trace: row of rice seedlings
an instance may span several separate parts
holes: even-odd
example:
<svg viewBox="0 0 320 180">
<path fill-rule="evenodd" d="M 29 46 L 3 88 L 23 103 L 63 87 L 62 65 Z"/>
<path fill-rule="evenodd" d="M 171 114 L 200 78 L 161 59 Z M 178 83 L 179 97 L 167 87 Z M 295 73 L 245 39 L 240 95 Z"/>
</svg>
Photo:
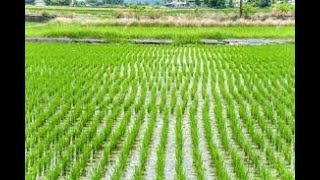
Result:
<svg viewBox="0 0 320 180">
<path fill-rule="evenodd" d="M 235 140 L 236 143 L 242 148 L 243 148 L 243 142 L 245 141 L 241 130 L 239 126 L 236 122 L 237 121 L 233 113 L 235 109 L 232 109 L 231 104 L 232 103 L 230 98 L 225 99 L 226 98 L 225 96 L 226 92 L 224 84 L 224 78 L 219 78 L 218 83 L 220 90 L 221 94 L 222 95 L 220 96 L 226 100 L 227 117 L 230 121 L 232 136 Z M 237 178 L 242 179 L 247 179 L 248 177 L 249 170 L 246 164 L 247 163 L 249 166 L 249 161 L 245 163 L 243 159 L 245 157 L 240 157 L 240 156 L 236 151 L 235 147 L 230 144 L 229 143 L 229 148 L 225 150 L 230 153 L 232 161 Z M 215 114 L 218 120 L 222 122 L 226 120 L 221 121 L 221 119 L 224 119 L 222 112 L 222 101 L 221 99 L 217 101 L 217 99 L 215 99 L 216 103 L 216 107 L 219 107 L 216 112 L 218 114 Z M 219 77 L 223 77 L 221 73 L 221 71 L 219 71 Z M 248 154 L 245 148 L 244 150 L 246 156 Z M 220 129 L 217 130 L 221 131 Z M 213 92 L 216 93 L 218 92 Z"/>
<path fill-rule="evenodd" d="M 193 167 L 194 166 L 197 177 L 197 179 L 205 179 L 204 172 L 202 157 L 199 148 L 199 140 L 198 129 L 198 125 L 196 117 L 197 112 L 198 108 L 198 99 L 196 98 L 193 103 L 193 104 L 190 108 L 189 113 L 189 117 L 191 130 L 192 148 L 192 153 L 194 161 Z"/>
<path fill-rule="evenodd" d="M 101 158 L 97 165 L 93 170 L 91 173 L 91 178 L 94 179 L 101 179 L 105 170 L 104 168 L 107 164 L 110 157 L 112 151 L 116 148 L 117 144 L 117 143 L 121 137 L 125 132 L 128 124 L 131 118 L 132 111 L 131 108 L 127 111 L 126 111 L 124 116 L 120 123 L 120 124 L 114 131 L 111 135 L 109 140 L 109 144 L 103 149 L 103 153 Z M 142 105 L 146 98 L 146 89 L 141 89 L 141 96 L 139 100 L 132 109 L 136 111 L 137 114 L 138 112 L 137 119 L 135 122 L 134 126 L 137 126 L 136 123 L 140 123 L 138 120 L 141 119 L 143 119 L 145 114 L 145 110 L 143 106 Z M 144 87 L 146 86 L 141 86 Z"/>
<path fill-rule="evenodd" d="M 175 168 L 176 172 L 175 178 L 179 180 L 186 179 L 186 177 L 183 166 L 183 143 L 182 124 L 182 119 L 183 121 L 182 115 L 182 111 L 180 106 L 177 106 L 176 109 L 176 129 L 175 127 L 176 135 L 176 164 Z"/>
<path fill-rule="evenodd" d="M 267 157 L 269 161 L 274 161 L 272 160 L 276 159 L 278 160 L 270 163 L 273 164 L 274 168 L 275 166 L 279 172 L 279 174 L 283 175 L 284 178 L 291 178 L 294 176 L 290 170 L 288 170 L 282 161 L 278 157 L 277 159 L 273 151 L 272 152 L 269 146 L 267 152 Z M 276 146 L 276 149 L 282 146 L 283 152 L 285 155 L 285 159 L 290 162 L 292 158 L 289 154 L 293 151 L 290 150 L 290 148 L 285 148 L 287 147 L 281 144 L 283 144 L 279 138 L 280 137 L 278 134 L 278 137 L 273 136 L 272 132 L 268 131 L 267 131 L 270 137 L 271 140 L 272 138 Z M 258 120 L 259 118 L 262 123 L 262 118 L 258 111 L 257 104 L 255 103 L 253 103 L 254 115 L 258 116 Z M 265 127 L 268 125 L 264 125 Z"/>
<path fill-rule="evenodd" d="M 114 103 L 116 104 L 116 105 L 109 116 L 108 116 L 106 120 L 106 124 L 104 128 L 101 132 L 101 133 L 94 137 L 91 142 L 84 147 L 83 154 L 79 155 L 79 161 L 76 161 L 71 168 L 69 174 L 70 178 L 75 179 L 79 178 L 80 176 L 83 172 L 90 157 L 90 153 L 98 150 L 102 148 L 103 143 L 111 133 L 114 122 L 120 114 L 121 109 L 119 105 L 117 105 L 119 101 Z M 123 103 L 128 106 L 130 107 L 125 110 L 131 110 L 131 108 L 130 108 L 134 102 L 134 99 L 137 93 L 137 86 L 134 86 L 129 96 L 125 102 Z M 126 108 L 122 107 L 123 111 Z"/>
<path fill-rule="evenodd" d="M 47 120 L 46 124 L 40 127 L 39 127 L 37 131 L 33 133 L 31 137 L 27 139 L 26 144 L 25 142 L 26 149 L 29 149 L 31 145 L 34 145 L 39 142 L 52 127 L 60 121 L 60 120 L 65 118 L 68 112 L 71 113 L 70 109 L 73 105 L 71 103 L 75 101 L 79 94 L 75 94 L 73 97 L 71 94 L 73 92 L 69 91 L 68 91 L 64 98 L 66 99 L 65 104 L 64 102 L 59 112 L 61 112 L 55 116 L 51 116 L 53 117 L 48 119 Z M 106 89 L 102 89 L 104 90 L 99 94 L 103 94 L 106 93 Z M 90 85 L 88 82 L 88 86 Z M 98 100 L 100 99 L 102 98 L 98 98 Z"/>
<path fill-rule="evenodd" d="M 267 136 L 275 147 L 276 150 L 281 152 L 283 153 L 286 160 L 290 163 L 292 159 L 291 152 L 291 148 L 285 145 L 279 137 L 280 137 L 279 135 L 275 136 L 270 129 L 267 129 L 267 127 L 266 123 L 262 123 L 265 121 L 262 121 L 262 116 L 258 114 L 260 113 L 258 111 L 257 104 L 254 102 L 252 103 L 253 107 L 253 111 L 255 116 L 259 116 L 257 118 L 262 126 L 263 130 L 265 129 L 267 130 L 264 131 L 267 133 Z M 268 107 L 270 106 L 265 106 Z"/>
<path fill-rule="evenodd" d="M 164 107 L 163 114 L 163 126 L 161 131 L 160 142 L 160 143 L 157 149 L 157 157 L 156 174 L 156 178 L 157 180 L 161 180 L 165 178 L 164 175 L 165 158 L 166 154 L 166 148 L 168 136 L 169 124 L 169 109 L 168 107 Z"/>
<path fill-rule="evenodd" d="M 63 93 L 63 91 L 58 91 L 53 86 L 52 89 L 56 90 L 56 94 L 51 92 L 45 88 L 44 87 L 40 90 L 35 87 L 26 89 L 26 95 L 28 92 L 28 97 L 26 97 L 25 105 L 26 105 L 25 111 L 26 113 L 26 128 L 30 126 L 36 119 L 40 114 L 44 114 L 42 116 L 46 113 L 42 112 L 49 109 L 45 107 L 50 107 L 54 104 L 57 99 L 55 98 L 61 97 Z M 32 80 L 38 82 L 40 81 L 35 78 Z M 28 116 L 28 115 L 32 115 L 33 116 Z"/>
<path fill-rule="evenodd" d="M 177 94 L 175 87 L 173 87 L 171 91 L 170 101 L 171 99 L 170 104 L 170 108 L 171 114 L 173 114 L 176 106 L 177 97 L 176 92 Z"/>
<path fill-rule="evenodd" d="M 40 127 L 39 127 L 37 131 L 33 132 L 33 134 L 29 134 L 29 137 L 26 137 L 25 146 L 25 148 L 28 152 L 30 148 L 31 149 L 32 146 L 34 146 L 40 142 L 48 131 L 50 129 L 56 124 L 57 124 L 59 120 L 64 118 L 68 113 L 71 107 L 71 102 L 74 97 L 70 97 L 70 91 L 69 94 L 65 97 L 68 99 L 65 103 L 64 102 L 60 108 L 60 111 L 55 111 L 58 113 L 47 119 L 47 124 Z"/>
<path fill-rule="evenodd" d="M 291 144 L 293 140 L 292 140 L 294 136 L 293 135 L 294 132 L 288 129 L 287 124 L 286 126 L 285 121 L 280 119 L 276 118 L 276 126 L 278 130 L 279 128 L 279 137 L 283 137 L 286 141 L 283 141 L 282 138 L 276 138 L 274 144 L 275 144 L 276 150 L 286 154 L 287 153 L 289 152 L 288 146 L 289 148 Z M 270 112 L 265 114 L 267 118 L 272 118 L 274 117 L 270 117 L 271 110 L 269 110 L 273 107 L 269 107 L 272 105 L 265 105 L 265 112 Z M 289 118 L 291 117 L 287 117 L 285 114 L 281 113 L 282 114 L 277 114 L 281 117 L 285 118 Z M 287 161 L 290 163 L 291 159 L 291 157 L 287 156 L 285 156 Z M 282 106 L 278 108 L 282 108 L 285 106 Z M 289 143 L 289 146 L 285 143 Z M 255 96 L 259 96 L 261 95 L 257 95 Z M 269 114 L 269 115 L 266 115 L 267 114 Z M 291 121 L 293 120 L 288 120 Z"/>
<path fill-rule="evenodd" d="M 66 147 L 61 145 L 64 144 L 66 145 L 66 143 L 70 142 L 65 140 L 72 138 L 71 139 L 74 137 L 78 137 L 73 133 L 80 133 L 82 128 L 86 125 L 84 124 L 82 124 L 79 129 L 78 127 L 75 132 L 74 128 L 72 131 L 68 131 L 68 134 L 66 134 L 63 140 L 64 141 L 59 141 L 59 143 L 61 142 L 62 144 L 58 144 L 58 145 L 55 150 L 54 152 L 59 152 L 61 151 L 58 149 L 64 148 L 62 147 Z M 46 158 L 44 158 L 48 161 L 47 162 L 51 159 L 49 157 L 51 156 L 46 156 Z M 70 123 L 66 123 L 65 126 L 66 128 L 64 128 L 65 130 L 67 127 Z M 93 101 L 92 107 L 94 107 L 96 105 Z M 103 93 L 103 91 L 100 91 L 100 93 Z M 80 117 L 80 119 L 84 119 L 82 118 Z M 87 116 L 86 118 L 88 119 Z M 104 107 L 103 105 L 102 107 Z M 55 156 L 57 156 L 56 154 Z"/>
<path fill-rule="evenodd" d="M 103 152 L 102 156 L 99 160 L 99 164 L 95 167 L 91 173 L 92 177 L 90 178 L 94 179 L 94 178 L 98 179 L 102 177 L 104 172 L 104 167 L 105 167 L 107 163 L 112 150 L 116 147 L 117 143 L 122 135 L 125 133 L 125 128 L 129 122 L 131 118 L 132 112 L 132 108 L 131 108 L 127 111 L 126 111 L 122 119 L 121 120 L 120 124 L 110 135 L 109 140 L 109 144 L 105 147 L 103 148 Z M 96 139 L 92 146 L 91 145 L 89 150 L 91 150 L 97 148 L 102 148 L 102 145 L 105 137 L 106 138 L 109 136 L 102 136 L 104 135 L 100 136 Z M 71 171 L 71 175 L 74 176 L 83 172 L 85 164 L 83 164 L 82 167 L 73 169 Z M 88 160 L 89 158 L 88 156 L 84 156 L 85 160 Z M 85 152 L 89 152 L 88 150 Z"/>
<path fill-rule="evenodd" d="M 210 120 L 209 107 L 210 109 L 209 100 L 207 99 L 205 99 L 205 103 L 202 109 L 202 118 L 204 125 L 205 136 L 207 144 L 208 149 L 210 154 L 212 165 L 216 170 L 217 172 L 217 178 L 222 180 L 226 180 L 230 179 L 230 175 L 228 173 L 225 166 L 223 158 L 214 142 L 213 137 L 210 121 L 212 120 Z"/>
<path fill-rule="evenodd" d="M 76 128 L 82 128 L 84 125 L 94 113 L 93 108 L 92 109 L 93 104 L 87 106 L 90 107 L 87 112 L 82 115 L 81 120 L 76 123 L 75 128 L 69 131 L 68 132 L 68 133 L 64 135 L 64 138 L 61 138 L 49 152 L 53 152 L 49 154 L 46 154 L 46 156 L 42 156 L 38 158 L 35 162 L 32 167 L 32 170 L 29 171 L 32 176 L 34 176 L 39 172 L 46 169 L 46 165 L 51 161 L 54 156 L 60 155 L 56 153 L 62 152 L 58 150 L 60 150 L 66 147 L 70 144 L 71 139 L 73 135 L 79 133 L 81 129 L 77 130 Z M 69 126 L 69 124 L 65 123 L 62 127 L 61 129 L 67 129 Z M 41 149 L 33 151 L 31 152 L 35 152 L 38 153 L 43 150 L 42 146 L 40 146 Z M 51 134 L 51 137 L 54 138 L 56 137 L 55 134 Z M 48 141 L 49 144 L 52 141 Z M 46 143 L 42 143 L 41 145 L 45 144 Z M 32 153 L 30 156 L 33 155 Z"/>
<path fill-rule="evenodd" d="M 267 158 L 270 161 L 271 165 L 277 169 L 280 175 L 283 179 L 289 180 L 293 180 L 295 179 L 294 172 L 286 167 L 284 163 L 278 158 L 275 156 L 274 151 L 270 148 L 268 146 L 266 150 Z"/>
<path fill-rule="evenodd" d="M 146 167 L 146 163 L 148 159 L 149 155 L 149 149 L 152 138 L 152 137 L 154 130 L 157 117 L 157 109 L 154 103 L 156 103 L 151 101 L 149 105 L 152 106 L 150 119 L 148 123 L 147 129 L 142 142 L 140 156 L 140 163 L 135 169 L 134 176 L 133 174 L 134 179 L 143 179 L 143 172 L 144 172 Z M 156 92 L 153 92 L 153 98 L 157 99 L 156 98 Z"/>
<path fill-rule="evenodd" d="M 64 152 L 60 156 L 60 161 L 55 165 L 53 169 L 49 169 L 48 176 L 48 177 L 57 178 L 60 173 L 60 172 L 64 172 L 68 166 L 72 161 L 72 156 L 74 153 L 76 157 L 79 152 L 81 152 L 81 149 L 85 143 L 91 140 L 93 133 L 92 131 L 91 135 L 85 133 L 90 132 L 90 128 L 94 122 L 97 121 L 99 122 L 103 117 L 104 116 L 104 112 L 99 111 L 98 117 L 100 118 L 96 119 L 94 118 L 97 117 L 96 104 L 93 100 L 89 105 L 86 112 L 89 112 L 85 116 L 80 118 L 80 123 L 76 126 L 71 135 L 72 139 L 74 139 L 74 143 L 71 144 L 71 146 L 67 147 Z"/>
<path fill-rule="evenodd" d="M 36 120 L 35 118 L 42 114 L 41 117 L 45 114 L 44 110 L 47 110 L 51 108 L 43 108 L 46 107 L 51 107 L 53 103 L 56 99 L 50 97 L 61 97 L 63 94 L 63 90 L 69 91 L 68 86 L 62 86 L 64 79 L 58 79 L 53 82 L 48 83 L 43 74 L 47 74 L 47 71 L 43 71 L 43 68 L 47 70 L 47 67 L 41 67 L 41 70 L 38 65 L 30 64 L 26 63 L 26 94 L 27 94 L 25 103 L 26 105 L 26 114 L 30 113 L 34 115 L 33 118 L 26 118 L 26 127 L 29 127 Z M 37 86 L 34 84 L 38 84 Z"/>
<path fill-rule="evenodd" d="M 238 88 L 240 94 L 244 95 L 246 101 L 251 104 L 251 111 L 253 116 L 258 122 L 259 126 L 260 126 L 262 131 L 263 131 L 271 142 L 276 143 L 276 139 L 279 139 L 275 137 L 275 135 L 269 127 L 268 125 L 269 125 L 265 118 L 260 114 L 260 111 L 259 106 L 256 101 L 250 94 L 241 84 Z M 281 137 L 280 136 L 277 132 L 276 136 L 277 136 Z"/>
<path fill-rule="evenodd" d="M 275 103 L 275 107 L 271 108 L 276 110 L 276 113 L 279 113 L 279 110 L 283 109 L 281 108 L 283 103 L 282 97 L 286 97 L 288 95 L 284 96 L 280 94 L 282 93 L 279 93 L 281 87 L 277 86 L 279 87 L 272 88 L 272 92 L 270 93 L 266 93 L 260 88 L 264 86 L 258 86 L 256 87 L 260 90 L 259 93 L 255 93 L 257 91 L 254 90 L 254 89 L 250 91 L 250 92 L 254 93 L 254 94 L 256 99 L 262 101 L 263 104 L 265 102 L 263 96 L 266 96 L 268 100 L 270 99 L 274 99 Z M 291 132 L 286 128 L 288 127 L 283 127 L 281 124 L 280 126 L 275 123 L 283 121 L 281 119 L 281 121 L 274 119 L 278 116 L 274 116 L 270 115 L 269 117 L 271 117 L 271 121 L 274 125 L 276 127 L 277 131 L 280 131 L 280 135 L 285 137 L 284 138 L 290 143 L 293 140 L 290 138 L 294 137 L 288 133 Z M 269 92 L 270 92 L 271 86 L 265 86 L 267 87 Z M 271 81 L 273 85 L 274 83 L 275 85 L 274 81 Z M 249 86 L 247 87 L 252 87 L 253 85 Z M 272 94 L 273 94 L 273 96 L 269 95 Z M 280 113 L 279 115 L 281 114 L 281 110 Z M 269 106 L 271 105 L 269 104 L 268 104 Z M 279 106 L 280 104 L 280 108 Z M 293 124 L 292 122 L 291 124 Z M 276 90 L 278 91 L 275 91 Z"/>
<path fill-rule="evenodd" d="M 239 122 L 240 119 L 243 123 L 243 120 L 239 113 L 239 119 L 236 116 L 236 109 L 234 99 L 237 99 L 232 96 L 232 93 L 226 93 L 226 91 L 222 90 L 222 95 L 226 98 L 227 102 L 228 109 L 227 110 L 227 115 L 231 122 L 231 127 L 236 140 L 239 145 L 244 151 L 245 153 L 254 165 L 255 165 L 257 173 L 259 176 L 265 179 L 272 179 L 274 178 L 270 171 L 259 161 L 259 153 L 256 152 L 252 146 L 244 136 L 242 130 L 240 129 L 245 127 L 243 127 L 238 126 Z M 261 134 L 260 136 L 255 134 L 254 130 L 250 129 L 252 131 L 248 130 L 250 135 L 250 132 L 255 135 L 256 139 L 255 139 L 250 136 L 252 139 L 254 143 L 258 145 L 258 147 L 265 144 L 264 139 L 261 138 Z M 244 109 L 240 109 L 242 110 L 241 114 L 245 114 L 245 113 Z M 258 141 L 254 141 L 257 140 L 258 138 Z M 251 126 L 252 128 L 252 123 Z"/>
<path fill-rule="evenodd" d="M 137 115 L 139 116 L 135 119 L 134 124 L 128 135 L 126 140 L 121 150 L 119 157 L 119 162 L 115 168 L 113 173 L 111 179 L 120 179 L 121 176 L 126 166 L 127 162 L 129 156 L 134 143 L 139 131 L 143 121 L 145 117 L 144 116 L 144 109 L 142 109 L 143 115 Z M 151 113 L 151 118 L 153 118 L 154 114 L 156 115 L 156 113 L 152 114 Z M 150 121 L 152 121 L 151 119 Z"/>
<path fill-rule="evenodd" d="M 275 103 L 275 105 L 274 109 L 276 109 L 277 116 L 275 116 L 275 119 L 272 115 L 272 121 L 277 129 L 280 133 L 280 135 L 284 137 L 289 144 L 290 142 L 291 144 L 293 135 L 292 128 L 292 124 L 294 118 L 290 117 L 290 115 L 287 115 L 286 110 L 288 106 L 290 107 L 293 103 L 293 102 L 290 97 L 286 95 L 287 96 L 285 96 L 281 93 L 279 93 L 280 89 L 280 87 L 275 87 L 275 89 L 278 89 L 277 93 L 268 93 L 264 92 L 261 88 L 265 86 L 257 86 L 257 89 L 261 91 L 252 91 L 255 98 L 264 105 L 267 104 L 267 99 L 274 99 Z M 290 125 L 291 123 L 291 127 L 288 127 L 285 125 L 283 120 L 275 120 L 276 117 L 286 117 L 289 116 L 287 121 L 285 122 Z M 291 99 L 286 100 L 282 97 L 288 97 Z M 274 94 L 274 96 L 270 97 L 272 96 L 269 94 Z M 292 118 L 291 119 L 291 120 L 288 119 Z"/>
<path fill-rule="evenodd" d="M 50 129 L 50 126 L 44 126 L 41 128 L 39 128 L 39 131 L 36 133 L 34 134 L 37 136 L 39 136 L 38 132 L 40 131 L 41 132 L 43 131 L 41 130 L 45 128 L 42 128 L 44 127 L 48 128 L 49 127 Z M 48 121 L 46 125 L 51 124 L 53 125 L 55 121 L 51 122 L 52 121 Z M 89 95 L 84 97 L 88 98 L 89 96 L 89 99 L 91 94 L 87 94 Z M 92 89 L 91 93 L 92 93 L 96 90 Z M 73 100 L 73 98 L 69 98 L 71 99 L 72 102 Z M 79 109 L 83 107 L 81 107 L 80 106 L 78 110 L 81 110 Z M 56 118 L 53 120 L 58 120 Z M 67 101 L 68 104 L 70 101 Z M 90 85 L 90 84 L 91 83 L 87 84 Z"/>
<path fill-rule="evenodd" d="M 291 144 L 293 140 L 294 128 L 294 118 L 290 113 L 289 115 L 286 111 L 288 108 L 288 105 L 282 103 L 287 101 L 280 99 L 276 99 L 275 102 L 276 105 L 275 105 L 274 109 L 277 109 L 277 116 L 271 116 L 272 119 L 276 119 L 274 121 L 278 131 L 279 131 L 281 136 L 285 139 L 287 143 Z M 263 95 L 259 93 L 254 91 L 255 96 L 261 96 Z M 267 100 L 266 99 L 262 97 L 261 100 L 261 101 L 265 102 Z M 279 93 L 280 98 L 281 97 L 286 97 L 282 95 L 284 94 Z M 292 103 L 291 99 L 290 98 L 287 103 Z M 278 117 L 282 117 L 284 119 L 279 119 Z M 291 104 L 289 106 L 290 108 Z"/>
<path fill-rule="evenodd" d="M 222 108 L 223 108 L 221 104 L 222 104 L 221 100 L 218 94 L 215 90 L 215 88 L 216 87 L 212 86 L 211 94 L 212 93 L 215 104 L 214 109 L 215 116 L 216 118 L 217 126 L 222 144 L 225 151 L 229 152 L 230 148 L 230 144 L 229 139 L 227 135 L 227 129 L 225 120 L 222 114 Z M 216 78 L 216 77 L 212 73 L 212 79 L 214 83 Z"/>
<path fill-rule="evenodd" d="M 26 121 L 26 125 L 30 125 L 28 124 L 34 121 L 34 117 L 32 118 L 27 118 L 27 115 L 30 114 L 38 115 L 43 109 L 43 105 L 51 106 L 52 102 L 56 99 L 54 98 L 49 98 L 57 95 L 58 98 L 63 92 L 58 90 L 59 85 L 57 85 L 53 83 L 48 84 L 43 79 L 39 79 L 35 72 L 39 71 L 39 70 L 35 68 L 35 69 L 26 67 L 26 87 L 25 92 L 28 96 L 25 97 L 25 103 Z M 42 84 L 41 88 L 38 87 L 33 84 L 28 82 L 36 82 L 40 84 Z M 35 66 L 30 66 L 33 67 Z"/>
<path fill-rule="evenodd" d="M 41 158 L 43 154 L 50 146 L 49 146 L 53 141 L 54 139 L 59 138 L 61 137 L 62 133 L 66 132 L 67 131 L 62 131 L 63 129 L 66 130 L 69 126 L 75 122 L 75 120 L 80 114 L 80 117 L 85 115 L 89 113 L 82 113 L 83 109 L 83 107 L 81 103 L 79 103 L 79 105 L 75 110 L 74 116 L 69 118 L 67 122 L 65 122 L 62 126 L 58 126 L 60 127 L 54 130 L 56 131 L 51 131 L 47 137 L 44 141 L 45 142 L 38 144 L 40 145 L 34 148 L 31 152 L 27 154 L 26 159 L 26 164 L 28 164 L 32 165 L 35 160 L 36 157 Z M 94 87 L 93 87 L 90 93 L 86 94 L 82 99 L 87 99 L 91 97 L 94 91 Z M 68 137 L 72 138 L 70 133 L 70 136 L 65 137 L 64 137 L 62 142 L 60 141 L 62 143 L 69 143 L 68 138 Z M 79 122 L 76 123 L 79 124 Z"/>
<path fill-rule="evenodd" d="M 259 111 L 256 105 L 255 107 L 254 105 L 253 110 L 255 113 L 256 114 L 258 114 L 258 110 Z M 270 157 L 266 159 L 270 160 L 271 159 L 270 156 L 271 155 L 267 155 L 267 158 L 269 156 Z M 277 168 L 279 169 L 278 170 L 284 167 L 282 166 Z M 251 104 L 255 104 L 253 100 L 251 103 Z M 261 119 L 260 117 L 261 122 L 263 122 L 265 121 L 262 121 L 261 117 L 262 118 L 260 115 Z M 262 127 L 266 127 L 267 125 L 266 124 Z M 288 177 L 290 175 L 284 175 Z M 282 173 L 280 172 L 279 172 L 280 174 Z M 282 170 L 284 171 L 283 168 Z M 269 148 L 268 146 L 267 148 Z"/>
<path fill-rule="evenodd" d="M 165 110 L 167 103 L 167 95 L 166 86 L 164 85 L 161 92 L 161 97 L 159 107 L 160 112 L 163 113 Z"/>
<path fill-rule="evenodd" d="M 256 102 L 252 102 L 252 114 L 255 119 L 257 119 L 258 122 L 261 128 L 266 134 L 266 135 L 270 141 L 274 144 L 277 151 L 283 152 L 285 150 L 282 148 L 286 147 L 285 143 L 282 141 L 283 139 L 279 132 L 273 133 L 271 129 L 268 127 L 269 125 L 266 121 L 262 114 L 260 112 L 259 106 Z"/>
<path fill-rule="evenodd" d="M 33 121 L 29 122 L 28 123 L 26 127 L 26 136 L 29 137 L 32 133 L 33 132 L 39 127 L 43 124 L 44 124 L 47 119 L 56 112 L 61 102 L 60 103 L 59 93 L 55 99 L 52 103 L 47 109 L 47 110 L 41 113 L 42 114 L 34 115 L 38 118 Z"/>
</svg>

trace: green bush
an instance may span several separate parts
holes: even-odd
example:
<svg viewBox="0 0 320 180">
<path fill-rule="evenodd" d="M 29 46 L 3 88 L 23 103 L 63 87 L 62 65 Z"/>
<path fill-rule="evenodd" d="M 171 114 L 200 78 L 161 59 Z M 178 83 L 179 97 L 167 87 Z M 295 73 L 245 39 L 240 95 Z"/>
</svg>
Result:
<svg viewBox="0 0 320 180">
<path fill-rule="evenodd" d="M 25 0 L 25 4 L 34 4 L 35 0 Z"/>
<path fill-rule="evenodd" d="M 41 14 L 41 16 L 49 18 L 53 18 L 56 16 L 46 11 L 43 11 L 39 14 Z"/>
<path fill-rule="evenodd" d="M 256 12 L 256 8 L 255 8 L 253 3 L 244 3 L 242 7 L 243 13 L 246 18 L 250 16 L 249 15 L 254 13 Z"/>
<path fill-rule="evenodd" d="M 233 0 L 229 0 L 228 6 L 232 8 L 236 5 L 235 4 Z"/>
<path fill-rule="evenodd" d="M 164 14 L 162 12 L 158 11 L 152 11 L 148 13 L 148 17 L 151 19 L 158 19 Z"/>
<path fill-rule="evenodd" d="M 291 12 L 295 12 L 295 6 L 296 5 L 285 2 L 281 2 L 283 3 L 274 4 L 272 7 L 273 11 L 277 13 L 280 13 L 285 14 Z"/>
<path fill-rule="evenodd" d="M 208 5 L 209 7 L 222 8 L 226 7 L 226 1 L 224 0 L 208 0 Z"/>
<path fill-rule="evenodd" d="M 145 12 L 146 11 L 144 6 L 136 5 L 138 4 L 132 4 L 134 5 L 129 5 L 129 8 L 134 12 Z"/>
<path fill-rule="evenodd" d="M 70 5 L 71 1 L 72 0 L 45 0 L 45 3 L 48 5 L 59 5 L 57 6 L 61 5 L 60 6 L 66 5 Z"/>
<path fill-rule="evenodd" d="M 266 7 L 271 5 L 271 1 L 269 0 L 248 0 L 249 3 L 253 3 L 255 5 L 253 6 L 262 7 L 260 8 Z"/>
<path fill-rule="evenodd" d="M 195 0 L 195 4 L 198 6 L 202 5 L 201 4 L 200 0 Z"/>
</svg>

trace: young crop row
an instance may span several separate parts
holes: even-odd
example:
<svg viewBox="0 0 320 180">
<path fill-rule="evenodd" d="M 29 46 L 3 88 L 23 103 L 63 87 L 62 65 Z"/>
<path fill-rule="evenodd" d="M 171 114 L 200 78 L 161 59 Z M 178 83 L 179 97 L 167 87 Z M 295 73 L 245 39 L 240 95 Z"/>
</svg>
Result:
<svg viewBox="0 0 320 180">
<path fill-rule="evenodd" d="M 225 179 L 295 179 L 295 148 L 295 102 L 294 45 L 242 46 L 177 46 L 111 45 L 67 44 L 52 44 L 26 43 L 26 112 L 25 165 L 26 179 L 30 180 L 42 178 L 51 179 L 124 179 L 129 177 L 135 179 L 206 179 L 210 178 Z"/>
</svg>

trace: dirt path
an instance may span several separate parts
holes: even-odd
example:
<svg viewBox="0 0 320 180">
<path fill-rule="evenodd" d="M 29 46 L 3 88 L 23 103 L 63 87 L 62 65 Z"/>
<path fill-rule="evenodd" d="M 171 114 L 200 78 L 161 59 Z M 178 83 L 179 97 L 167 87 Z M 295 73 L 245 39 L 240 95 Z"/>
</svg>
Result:
<svg viewBox="0 0 320 180">
<path fill-rule="evenodd" d="M 220 39 L 222 40 L 214 39 L 204 39 L 200 40 L 200 43 L 212 45 L 259 45 L 276 44 L 280 44 L 295 43 L 295 40 L 293 38 L 283 39 L 277 39 L 255 38 L 247 38 L 245 39 Z M 90 38 L 76 39 L 65 37 L 59 37 L 55 38 L 51 37 L 26 37 L 25 40 L 27 42 L 50 42 L 71 43 L 107 43 L 107 41 L 103 39 Z M 142 44 L 148 44 L 152 45 L 159 44 L 174 44 L 174 41 L 169 39 L 135 39 L 131 40 L 127 39 L 129 43 Z"/>
</svg>

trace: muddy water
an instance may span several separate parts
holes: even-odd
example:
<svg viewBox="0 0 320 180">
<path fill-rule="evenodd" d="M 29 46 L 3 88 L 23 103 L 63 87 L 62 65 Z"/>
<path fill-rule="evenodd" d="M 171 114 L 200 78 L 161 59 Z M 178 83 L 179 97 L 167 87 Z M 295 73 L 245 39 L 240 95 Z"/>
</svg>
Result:
<svg viewBox="0 0 320 180">
<path fill-rule="evenodd" d="M 175 116 L 174 118 L 171 114 L 169 120 L 168 138 L 168 142 L 166 151 L 165 168 L 165 177 L 167 177 L 167 180 L 174 180 L 175 174 L 175 169 L 176 159 L 175 152 L 176 146 L 175 127 L 176 123 L 175 122 Z"/>
<path fill-rule="evenodd" d="M 157 149 L 160 143 L 161 131 L 163 126 L 162 115 L 160 114 L 158 114 L 157 119 L 155 126 L 154 133 L 152 138 L 152 142 L 149 150 L 150 152 L 149 158 L 147 162 L 145 174 L 145 179 L 154 179 L 154 178 L 156 174 L 157 153 Z"/>
</svg>

